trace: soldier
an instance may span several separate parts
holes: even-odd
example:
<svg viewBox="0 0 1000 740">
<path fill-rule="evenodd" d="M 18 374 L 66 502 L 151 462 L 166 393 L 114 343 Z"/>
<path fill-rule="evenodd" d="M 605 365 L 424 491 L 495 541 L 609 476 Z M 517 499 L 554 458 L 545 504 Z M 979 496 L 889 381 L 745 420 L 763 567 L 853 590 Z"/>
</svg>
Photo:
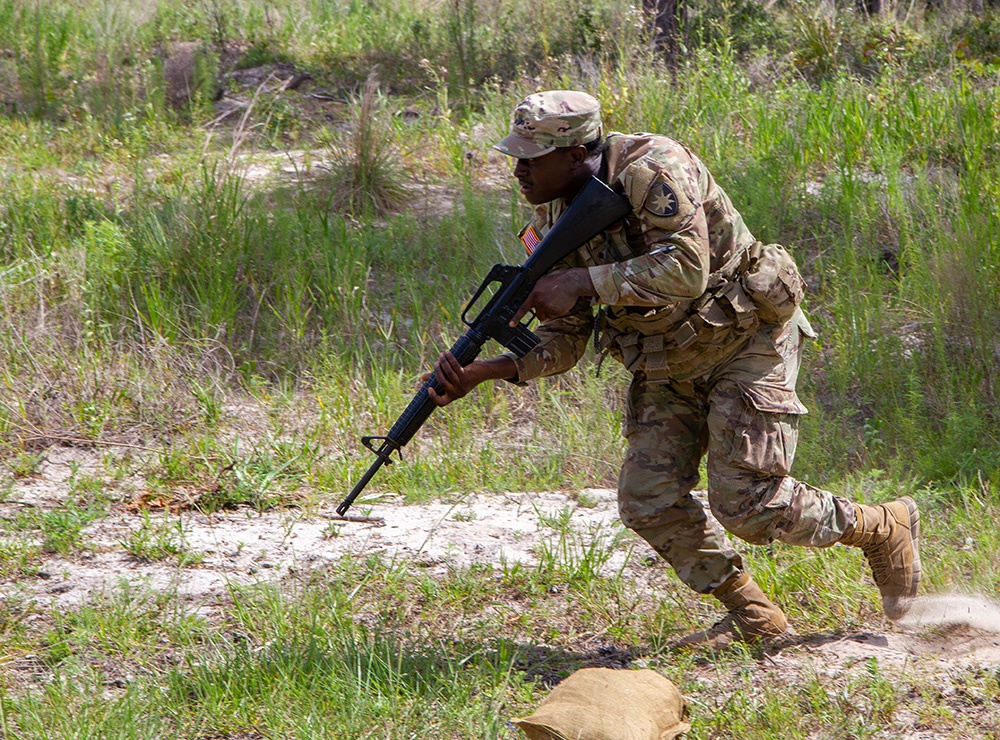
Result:
<svg viewBox="0 0 1000 740">
<path fill-rule="evenodd" d="M 799 416 L 807 412 L 795 390 L 804 338 L 815 336 L 799 305 L 804 286 L 793 259 L 779 246 L 759 243 L 699 157 L 678 142 L 661 135 L 603 133 L 598 100 L 581 91 L 549 91 L 530 95 L 515 108 L 511 132 L 494 147 L 515 159 L 513 172 L 524 198 L 535 207 L 534 218 L 520 236 L 530 250 L 592 176 L 600 179 L 628 197 L 634 211 L 574 253 L 538 283 L 513 321 L 534 310 L 541 342 L 522 359 L 508 354 L 462 366 L 447 351 L 433 367 L 441 390 L 429 390 L 432 400 L 442 407 L 489 379 L 519 383 L 567 371 L 581 358 L 593 333 L 601 350 L 624 364 L 632 374 L 623 431 L 628 446 L 618 485 L 619 514 L 624 524 L 645 539 L 693 590 L 716 596 L 728 613 L 714 626 L 681 639 L 678 644 L 722 647 L 732 641 L 777 641 L 790 633 L 786 617 L 753 580 L 717 522 L 734 535 L 752 544 L 784 543 L 813 547 L 842 544 L 861 548 L 870 563 L 887 618 L 897 620 L 905 614 L 919 584 L 918 509 L 909 496 L 877 507 L 853 503 L 791 477 Z M 714 520 L 693 495 L 702 456 L 707 454 L 708 498 Z"/>
</svg>

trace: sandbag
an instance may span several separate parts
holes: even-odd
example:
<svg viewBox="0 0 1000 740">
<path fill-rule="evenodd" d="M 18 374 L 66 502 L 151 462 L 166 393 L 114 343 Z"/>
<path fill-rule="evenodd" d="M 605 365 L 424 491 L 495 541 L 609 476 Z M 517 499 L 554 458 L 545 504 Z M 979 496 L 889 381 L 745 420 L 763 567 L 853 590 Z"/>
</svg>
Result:
<svg viewBox="0 0 1000 740">
<path fill-rule="evenodd" d="M 586 668 L 575 672 L 556 686 L 531 715 L 510 720 L 532 740 L 671 740 L 689 730 L 686 702 L 678 689 L 670 680 L 653 670 L 618 670 L 607 668 Z"/>
</svg>

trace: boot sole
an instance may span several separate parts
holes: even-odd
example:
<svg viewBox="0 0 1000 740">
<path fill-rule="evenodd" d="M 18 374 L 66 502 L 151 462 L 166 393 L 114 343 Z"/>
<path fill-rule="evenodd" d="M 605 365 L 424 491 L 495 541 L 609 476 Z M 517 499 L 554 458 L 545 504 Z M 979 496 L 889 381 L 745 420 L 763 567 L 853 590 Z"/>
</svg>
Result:
<svg viewBox="0 0 1000 740">
<path fill-rule="evenodd" d="M 917 592 L 921 578 L 921 565 L 919 551 L 919 528 L 920 514 L 916 503 L 910 496 L 904 496 L 899 499 L 906 507 L 908 515 L 910 536 L 913 553 L 913 561 L 912 565 L 913 571 L 912 586 L 908 594 L 896 597 L 883 597 L 883 611 L 886 617 L 894 622 L 903 618 L 909 610 L 910 605 Z"/>
</svg>

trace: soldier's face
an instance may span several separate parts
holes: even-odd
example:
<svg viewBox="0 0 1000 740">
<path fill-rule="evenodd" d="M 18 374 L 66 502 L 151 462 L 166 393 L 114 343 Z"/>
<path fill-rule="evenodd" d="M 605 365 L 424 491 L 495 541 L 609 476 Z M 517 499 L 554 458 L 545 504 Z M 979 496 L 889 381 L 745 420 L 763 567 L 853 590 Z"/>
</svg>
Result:
<svg viewBox="0 0 1000 740">
<path fill-rule="evenodd" d="M 578 168 L 579 153 L 574 154 L 574 149 L 557 149 L 550 153 L 530 159 L 518 159 L 513 172 L 519 183 L 522 196 L 532 205 L 539 205 L 560 198 L 569 200 L 579 188 L 576 175 Z"/>
</svg>

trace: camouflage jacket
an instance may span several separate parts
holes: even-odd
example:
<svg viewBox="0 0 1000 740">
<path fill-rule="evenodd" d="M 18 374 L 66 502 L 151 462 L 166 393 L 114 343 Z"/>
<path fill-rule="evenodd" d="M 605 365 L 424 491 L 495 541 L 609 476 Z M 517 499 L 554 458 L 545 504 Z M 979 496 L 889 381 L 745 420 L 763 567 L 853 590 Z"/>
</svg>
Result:
<svg viewBox="0 0 1000 740">
<path fill-rule="evenodd" d="M 607 137 L 602 174 L 606 182 L 621 189 L 631 202 L 634 212 L 575 252 L 555 268 L 588 267 L 598 297 L 580 300 L 568 315 L 544 323 L 535 330 L 542 342 L 524 357 L 516 360 L 519 381 L 566 372 L 580 359 L 595 328 L 593 307 L 598 306 L 597 328 L 601 336 L 601 346 L 633 371 L 644 370 L 651 379 L 685 379 L 698 374 L 725 356 L 733 338 L 712 330 L 712 321 L 691 323 L 688 319 L 699 310 L 705 313 L 710 276 L 746 252 L 755 240 L 727 195 L 696 155 L 675 140 L 652 134 L 625 135 L 611 132 Z M 565 209 L 561 200 L 537 206 L 531 225 L 542 236 Z M 717 309 L 713 300 L 708 308 Z"/>
</svg>

